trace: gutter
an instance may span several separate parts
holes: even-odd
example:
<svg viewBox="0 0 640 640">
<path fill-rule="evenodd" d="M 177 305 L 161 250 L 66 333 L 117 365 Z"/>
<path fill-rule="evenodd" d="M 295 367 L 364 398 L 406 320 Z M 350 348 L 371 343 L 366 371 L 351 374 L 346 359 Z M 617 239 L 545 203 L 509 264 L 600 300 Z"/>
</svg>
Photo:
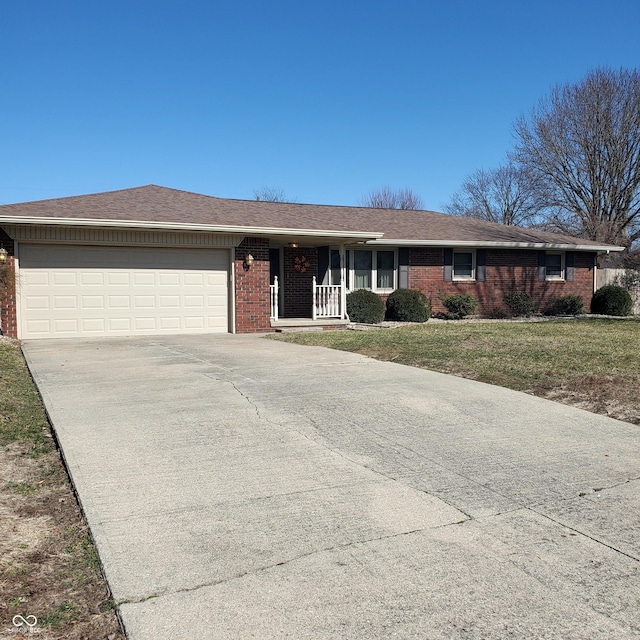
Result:
<svg viewBox="0 0 640 640">
<path fill-rule="evenodd" d="M 406 246 L 409 247 L 457 247 L 480 248 L 512 248 L 535 249 L 578 250 L 587 251 L 608 252 L 612 251 L 619 252 L 624 251 L 623 247 L 611 245 L 589 245 L 562 243 L 546 242 L 519 242 L 513 241 L 509 242 L 491 241 L 457 241 L 435 240 L 418 240 L 376 239 L 371 241 L 367 241 L 366 245 Z"/>
<path fill-rule="evenodd" d="M 102 219 L 61 218 L 16 216 L 0 216 L 0 224 L 33 225 L 75 227 L 114 228 L 141 229 L 173 231 L 205 232 L 248 235 L 269 235 L 346 238 L 364 241 L 381 239 L 384 234 L 380 232 L 371 232 L 304 229 L 256 227 L 225 225 L 208 225 L 189 223 L 156 222 L 136 221 L 122 221 Z"/>
</svg>

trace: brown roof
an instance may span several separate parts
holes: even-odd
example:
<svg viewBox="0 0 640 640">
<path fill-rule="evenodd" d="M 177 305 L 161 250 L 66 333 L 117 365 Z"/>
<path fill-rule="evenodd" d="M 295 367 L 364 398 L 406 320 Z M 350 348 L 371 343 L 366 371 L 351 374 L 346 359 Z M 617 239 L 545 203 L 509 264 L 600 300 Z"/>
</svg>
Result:
<svg viewBox="0 0 640 640">
<path fill-rule="evenodd" d="M 420 244 L 453 243 L 560 244 L 575 245 L 596 250 L 605 247 L 601 244 L 565 235 L 497 224 L 429 211 L 412 211 L 304 204 L 225 199 L 153 185 L 116 191 L 0 206 L 0 220 L 28 218 L 63 220 L 81 220 L 152 224 L 157 223 L 181 225 L 224 226 L 288 230 L 329 231 L 349 233 L 384 233 L 383 240 L 390 243 L 399 242 Z"/>
</svg>

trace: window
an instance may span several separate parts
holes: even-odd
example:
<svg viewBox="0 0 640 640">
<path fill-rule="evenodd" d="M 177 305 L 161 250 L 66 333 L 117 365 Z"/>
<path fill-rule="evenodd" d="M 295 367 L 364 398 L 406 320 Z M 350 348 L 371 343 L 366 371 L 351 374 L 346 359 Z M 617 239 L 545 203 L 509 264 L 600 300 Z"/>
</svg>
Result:
<svg viewBox="0 0 640 640">
<path fill-rule="evenodd" d="M 475 280 L 475 253 L 472 251 L 454 251 L 453 256 L 453 280 Z"/>
<path fill-rule="evenodd" d="M 345 251 L 346 271 L 346 290 L 365 289 L 376 291 L 392 291 L 397 285 L 397 265 L 396 250 L 376 250 L 355 249 Z M 330 255 L 330 284 L 340 284 L 340 256 L 338 250 L 332 249 Z"/>
<path fill-rule="evenodd" d="M 376 251 L 376 266 L 377 278 L 376 285 L 378 289 L 394 289 L 394 277 L 395 257 L 393 251 Z"/>
<path fill-rule="evenodd" d="M 372 289 L 372 251 L 358 250 L 353 251 L 354 275 L 354 289 Z"/>
<path fill-rule="evenodd" d="M 563 253 L 557 252 L 547 252 L 545 258 L 545 264 L 546 280 L 564 280 L 564 266 Z"/>
</svg>

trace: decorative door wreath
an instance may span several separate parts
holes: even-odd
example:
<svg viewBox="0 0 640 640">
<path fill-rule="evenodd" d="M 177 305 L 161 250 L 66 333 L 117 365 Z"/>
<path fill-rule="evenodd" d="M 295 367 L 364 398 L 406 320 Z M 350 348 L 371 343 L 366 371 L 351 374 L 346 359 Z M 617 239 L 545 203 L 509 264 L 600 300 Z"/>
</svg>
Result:
<svg viewBox="0 0 640 640">
<path fill-rule="evenodd" d="M 294 258 L 294 267 L 295 271 L 302 273 L 306 272 L 310 267 L 310 262 L 303 254 Z"/>
</svg>

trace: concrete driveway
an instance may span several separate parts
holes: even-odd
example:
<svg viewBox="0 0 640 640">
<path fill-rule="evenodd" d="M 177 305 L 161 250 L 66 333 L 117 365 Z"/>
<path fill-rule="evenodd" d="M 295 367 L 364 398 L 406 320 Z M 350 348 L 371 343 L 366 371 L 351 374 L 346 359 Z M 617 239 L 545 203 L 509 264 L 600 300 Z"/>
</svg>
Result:
<svg viewBox="0 0 640 640">
<path fill-rule="evenodd" d="M 279 343 L 255 336 L 217 336 L 26 342 L 23 348 L 56 430 L 129 637 L 133 640 L 312 638 L 434 638 L 620 639 L 640 637 L 640 428 L 501 388 L 341 352 Z"/>
</svg>

